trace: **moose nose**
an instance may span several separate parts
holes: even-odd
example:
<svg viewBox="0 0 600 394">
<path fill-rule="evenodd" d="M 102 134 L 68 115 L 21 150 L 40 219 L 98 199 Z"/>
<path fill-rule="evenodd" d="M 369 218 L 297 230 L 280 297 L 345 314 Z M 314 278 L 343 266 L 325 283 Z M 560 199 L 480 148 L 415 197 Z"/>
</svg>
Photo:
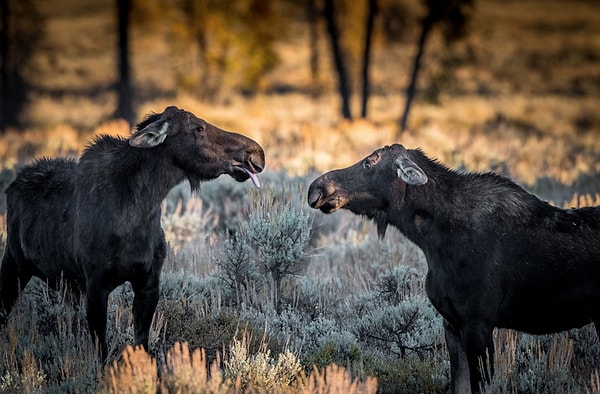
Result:
<svg viewBox="0 0 600 394">
<path fill-rule="evenodd" d="M 319 193 L 312 196 L 309 196 L 308 202 L 308 206 L 309 204 L 311 208 L 318 208 L 317 204 L 318 204 L 321 199 L 321 193 Z"/>
<path fill-rule="evenodd" d="M 264 158 L 263 156 L 259 156 L 258 158 L 251 156 L 250 157 L 247 163 L 252 170 L 256 173 L 259 173 L 263 171 L 265 163 L 264 162 Z"/>
<path fill-rule="evenodd" d="M 317 204 L 321 197 L 321 195 L 320 193 L 316 193 L 318 194 L 309 195 L 308 202 L 310 207 L 315 208 L 317 208 Z"/>
<path fill-rule="evenodd" d="M 321 199 L 322 195 L 321 191 L 318 187 L 314 187 L 314 183 L 309 189 L 308 196 L 308 203 L 310 207 L 314 208 L 318 208 L 318 204 Z"/>
<path fill-rule="evenodd" d="M 253 143 L 238 153 L 239 161 L 247 165 L 252 172 L 257 173 L 262 172 L 265 166 L 265 155 L 262 147 L 253 141 Z"/>
</svg>

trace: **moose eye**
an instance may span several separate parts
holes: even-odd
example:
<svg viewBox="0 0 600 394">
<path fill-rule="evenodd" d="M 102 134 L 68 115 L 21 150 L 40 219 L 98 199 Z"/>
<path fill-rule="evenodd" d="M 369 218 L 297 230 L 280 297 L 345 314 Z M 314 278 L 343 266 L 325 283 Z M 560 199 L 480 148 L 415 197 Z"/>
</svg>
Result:
<svg viewBox="0 0 600 394">
<path fill-rule="evenodd" d="M 372 155 L 364 159 L 363 164 L 363 168 L 366 169 L 370 168 L 375 165 L 379 161 L 379 157 L 374 155 Z"/>
<path fill-rule="evenodd" d="M 375 164 L 374 161 L 367 159 L 363 162 L 363 168 L 367 169 L 372 167 Z"/>
<path fill-rule="evenodd" d="M 198 125 L 196 128 L 196 132 L 199 133 L 203 133 L 206 129 L 205 125 Z"/>
</svg>

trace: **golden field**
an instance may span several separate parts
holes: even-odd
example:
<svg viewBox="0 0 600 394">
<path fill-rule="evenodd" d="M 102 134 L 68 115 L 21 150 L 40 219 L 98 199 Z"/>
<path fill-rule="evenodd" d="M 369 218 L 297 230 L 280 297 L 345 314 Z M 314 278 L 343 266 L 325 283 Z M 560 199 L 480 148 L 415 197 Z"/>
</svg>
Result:
<svg viewBox="0 0 600 394">
<path fill-rule="evenodd" d="M 192 76 L 199 66 L 188 59 L 198 53 L 183 34 L 178 45 L 167 45 L 174 33 L 168 27 L 178 16 L 165 12 L 163 24 L 151 18 L 151 25 L 134 25 L 132 33 L 132 61 L 138 120 L 151 111 L 160 112 L 167 105 L 178 105 L 218 125 L 247 134 L 266 147 L 268 170 L 284 169 L 294 174 L 325 170 L 351 164 L 382 145 L 398 142 L 408 147 L 418 147 L 448 165 L 476 171 L 500 170 L 529 187 L 540 177 L 550 177 L 563 184 L 572 185 L 581 174 L 598 174 L 600 167 L 600 28 L 596 21 L 599 7 L 594 1 L 478 1 L 473 10 L 467 36 L 448 47 L 436 29 L 426 49 L 415 102 L 409 120 L 409 130 L 398 136 L 397 126 L 405 99 L 404 94 L 419 29 L 414 20 L 393 43 L 376 31 L 371 76 L 373 85 L 368 118 L 342 122 L 326 37 L 321 33 L 319 44 L 320 56 L 318 80 L 312 82 L 307 59 L 309 51 L 305 24 L 292 22 L 275 45 L 280 63 L 263 77 L 257 91 L 250 96 L 238 94 L 234 88 L 224 91 L 215 102 L 200 99 L 201 83 L 190 90 L 176 80 L 185 70 Z M 41 91 L 32 94 L 23 114 L 25 130 L 10 130 L 0 137 L 0 161 L 10 167 L 33 156 L 79 152 L 94 133 L 128 134 L 126 124 L 108 119 L 117 99 L 111 91 L 86 96 L 86 86 L 104 86 L 115 78 L 115 61 L 110 55 L 110 39 L 115 39 L 108 10 L 97 5 L 90 14 L 75 20 L 72 12 L 40 7 L 48 15 L 45 37 L 24 72 L 33 84 L 51 90 L 66 90 L 58 99 Z M 350 70 L 357 76 L 358 50 L 348 49 Z M 358 78 L 354 78 L 353 111 L 359 112 Z M 416 15 L 420 13 L 417 2 L 406 2 Z M 151 16 L 153 2 L 140 11 Z M 96 33 L 106 34 L 107 40 L 93 40 Z M 87 8 L 81 5 L 73 8 L 84 14 Z M 156 93 L 147 94 L 150 85 Z M 315 87 L 317 95 L 307 93 Z M 283 85 L 285 93 L 276 93 Z"/>
</svg>

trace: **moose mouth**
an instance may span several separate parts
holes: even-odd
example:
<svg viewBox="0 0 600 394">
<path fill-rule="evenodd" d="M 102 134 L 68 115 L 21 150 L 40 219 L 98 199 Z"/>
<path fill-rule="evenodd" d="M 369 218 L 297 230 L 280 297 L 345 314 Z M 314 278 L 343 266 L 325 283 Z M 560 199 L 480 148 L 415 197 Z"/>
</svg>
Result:
<svg viewBox="0 0 600 394">
<path fill-rule="evenodd" d="M 249 170 L 244 167 L 241 167 L 246 173 L 248 175 L 255 187 L 260 188 L 261 186 L 260 182 L 256 174 L 255 174 Z"/>
<path fill-rule="evenodd" d="M 255 187 L 260 188 L 261 186 L 260 182 L 256 174 L 262 171 L 261 167 L 255 164 L 250 161 L 246 164 L 239 164 L 237 163 L 233 165 L 233 170 L 230 175 L 238 182 L 243 182 L 250 178 Z"/>
<path fill-rule="evenodd" d="M 344 202 L 340 195 L 331 195 L 323 198 L 323 197 L 320 193 L 316 196 L 312 196 L 309 200 L 309 204 L 312 208 L 316 209 L 320 209 L 324 213 L 329 214 L 334 212 L 344 207 Z"/>
</svg>

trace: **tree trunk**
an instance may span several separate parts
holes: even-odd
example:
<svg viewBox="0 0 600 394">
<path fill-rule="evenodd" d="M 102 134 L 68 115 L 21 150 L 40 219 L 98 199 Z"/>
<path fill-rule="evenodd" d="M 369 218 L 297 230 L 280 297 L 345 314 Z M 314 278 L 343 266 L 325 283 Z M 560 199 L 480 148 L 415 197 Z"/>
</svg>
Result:
<svg viewBox="0 0 600 394">
<path fill-rule="evenodd" d="M 339 38 L 339 30 L 335 21 L 335 12 L 333 0 L 325 0 L 324 11 L 324 16 L 326 20 L 327 28 L 327 32 L 329 37 L 334 61 L 334 65 L 338 76 L 338 86 L 340 95 L 342 102 L 342 116 L 346 119 L 352 119 L 350 107 L 350 89 L 346 67 Z"/>
<path fill-rule="evenodd" d="M 0 96 L 0 133 L 5 131 L 7 125 L 8 107 L 8 103 L 10 98 L 9 91 L 9 69 L 8 65 L 9 57 L 9 9 L 8 0 L 0 0 L 0 87 L 1 91 Z"/>
<path fill-rule="evenodd" d="M 370 63 L 371 49 L 372 35 L 375 17 L 378 8 L 377 4 L 377 0 L 368 0 L 368 9 L 365 33 L 365 39 L 362 69 L 362 94 L 361 115 L 362 119 L 367 117 L 368 103 L 370 92 L 369 67 Z"/>
<path fill-rule="evenodd" d="M 399 126 L 398 136 L 402 134 L 406 129 L 410 109 L 415 93 L 418 74 L 422 57 L 424 52 L 427 39 L 433 25 L 432 18 L 428 17 L 424 18 L 422 25 L 422 29 L 419 40 L 417 52 L 415 56 L 412 69 L 410 82 L 407 91 L 405 108 Z"/>
<path fill-rule="evenodd" d="M 307 0 L 306 16 L 309 27 L 309 38 L 310 54 L 309 63 L 311 79 L 311 87 L 312 85 L 311 93 L 316 96 L 319 92 L 319 59 L 318 36 L 318 12 L 316 2 L 316 0 Z"/>
<path fill-rule="evenodd" d="M 116 4 L 118 12 L 118 34 L 119 38 L 118 57 L 119 62 L 118 67 L 119 78 L 117 86 L 118 100 L 116 113 L 116 117 L 123 118 L 132 126 L 135 121 L 132 100 L 131 78 L 130 73 L 129 48 L 129 20 L 131 5 L 131 0 L 116 0 Z"/>
<path fill-rule="evenodd" d="M 0 55 L 0 127 L 4 130 L 10 126 L 20 126 L 20 115 L 28 102 L 28 95 L 31 88 L 28 82 L 24 80 L 21 72 L 25 67 L 35 47 L 43 32 L 44 20 L 31 2 L 22 2 L 15 8 L 15 1 L 5 0 L 0 0 Z M 10 13 L 17 9 L 21 12 Z"/>
</svg>

